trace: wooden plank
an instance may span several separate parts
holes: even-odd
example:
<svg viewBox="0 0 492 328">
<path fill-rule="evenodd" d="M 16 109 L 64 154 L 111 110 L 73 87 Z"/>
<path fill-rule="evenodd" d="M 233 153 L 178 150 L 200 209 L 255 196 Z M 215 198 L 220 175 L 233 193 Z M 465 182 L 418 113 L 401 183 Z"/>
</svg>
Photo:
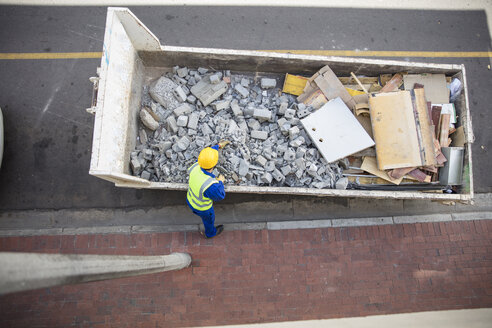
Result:
<svg viewBox="0 0 492 328">
<path fill-rule="evenodd" d="M 398 90 L 401 84 L 402 84 L 403 78 L 402 74 L 398 73 L 397 73 L 386 83 L 380 91 L 382 93 L 386 92 L 390 92 Z"/>
<path fill-rule="evenodd" d="M 371 120 L 376 148 L 379 169 L 383 170 L 407 167 L 418 167 L 422 165 L 419 142 L 417 134 L 417 130 L 410 91 L 397 91 L 399 92 L 383 93 L 376 94 L 369 99 Z"/>
<path fill-rule="evenodd" d="M 406 168 L 400 168 L 387 171 L 388 174 L 391 178 L 396 179 L 403 177 L 408 173 L 417 168 L 415 167 L 410 167 Z"/>
<path fill-rule="evenodd" d="M 423 166 L 435 165 L 436 163 L 434 147 L 433 142 L 433 134 L 431 128 L 431 122 L 428 113 L 427 105 L 424 88 L 414 90 L 415 98 L 415 107 L 417 114 L 417 126 L 420 137 L 422 154 L 423 158 Z"/>
<path fill-rule="evenodd" d="M 378 166 L 377 162 L 375 157 L 365 157 L 363 162 L 361 166 L 361 169 L 369 173 L 377 176 L 381 178 L 394 184 L 399 185 L 403 179 L 403 177 L 401 177 L 397 179 L 393 179 L 393 178 L 389 176 L 387 172 L 379 169 Z"/>
<path fill-rule="evenodd" d="M 453 141 L 451 145 L 454 147 L 464 147 L 465 143 L 465 137 L 464 130 L 463 126 L 459 126 L 461 127 L 458 127 L 452 137 Z"/>
<path fill-rule="evenodd" d="M 426 174 L 422 171 L 418 169 L 414 169 L 414 170 L 408 173 L 408 175 L 415 178 L 419 181 L 421 182 L 425 182 L 430 183 L 431 181 L 431 176 L 430 176 Z"/>
<path fill-rule="evenodd" d="M 286 74 L 283 87 L 282 92 L 292 94 L 298 96 L 302 94 L 306 85 L 308 78 L 301 76 L 294 75 L 286 73 Z"/>
<path fill-rule="evenodd" d="M 449 132 L 449 128 L 450 114 L 444 114 L 442 115 L 441 116 L 441 121 L 439 137 L 440 145 L 442 147 L 447 147 L 448 143 Z"/>
<path fill-rule="evenodd" d="M 378 81 L 378 77 L 359 77 L 358 79 L 364 84 L 375 84 L 379 83 Z M 348 76 L 350 77 L 338 77 L 338 78 L 342 84 L 346 85 L 353 84 L 354 80 L 352 76 Z"/>
<path fill-rule="evenodd" d="M 442 107 L 440 106 L 432 106 L 432 117 L 431 115 L 432 124 L 434 125 L 435 129 L 435 133 L 436 137 L 439 137 L 439 130 L 441 115 Z"/>
</svg>

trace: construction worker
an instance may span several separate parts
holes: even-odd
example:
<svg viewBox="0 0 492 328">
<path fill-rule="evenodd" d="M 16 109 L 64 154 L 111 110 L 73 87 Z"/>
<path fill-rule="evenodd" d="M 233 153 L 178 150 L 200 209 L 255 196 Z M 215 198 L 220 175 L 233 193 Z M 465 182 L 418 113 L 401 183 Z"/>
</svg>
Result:
<svg viewBox="0 0 492 328">
<path fill-rule="evenodd" d="M 205 234 L 206 238 L 211 238 L 223 232 L 223 225 L 214 226 L 215 216 L 213 205 L 213 201 L 219 201 L 225 198 L 224 183 L 225 177 L 221 174 L 216 178 L 212 172 L 218 161 L 219 155 L 218 150 L 223 148 L 231 142 L 222 140 L 219 144 L 212 147 L 207 147 L 200 152 L 197 163 L 193 164 L 188 170 L 189 178 L 189 185 L 187 195 L 187 203 L 195 215 L 201 217 L 205 230 Z"/>
</svg>

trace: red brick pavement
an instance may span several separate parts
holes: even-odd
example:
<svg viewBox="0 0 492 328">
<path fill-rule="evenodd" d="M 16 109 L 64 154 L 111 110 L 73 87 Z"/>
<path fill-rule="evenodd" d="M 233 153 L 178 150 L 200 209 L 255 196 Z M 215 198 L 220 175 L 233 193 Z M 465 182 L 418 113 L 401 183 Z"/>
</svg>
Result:
<svg viewBox="0 0 492 328">
<path fill-rule="evenodd" d="M 268 231 L 226 231 L 218 239 L 204 240 L 197 233 L 165 233 L 155 234 L 12 237 L 0 239 L 0 251 L 28 251 L 58 253 L 119 254 L 167 254 L 171 252 L 189 252 L 193 259 L 192 267 L 179 271 L 77 285 L 57 287 L 19 293 L 0 297 L 0 322 L 2 327 L 57 327 L 61 326 L 100 327 L 181 327 L 346 317 L 422 311 L 469 308 L 492 307 L 492 221 L 464 221 L 458 222 L 409 224 L 363 227 Z"/>
</svg>

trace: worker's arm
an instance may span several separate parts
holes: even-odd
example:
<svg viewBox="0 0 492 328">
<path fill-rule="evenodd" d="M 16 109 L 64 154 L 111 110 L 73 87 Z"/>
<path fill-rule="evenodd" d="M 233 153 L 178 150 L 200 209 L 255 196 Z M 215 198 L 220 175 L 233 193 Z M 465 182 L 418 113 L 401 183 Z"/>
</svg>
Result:
<svg viewBox="0 0 492 328">
<path fill-rule="evenodd" d="M 213 200 L 214 201 L 220 201 L 224 199 L 225 197 L 225 192 L 223 183 L 220 181 L 217 183 L 212 184 L 204 193 L 204 196 Z"/>
</svg>

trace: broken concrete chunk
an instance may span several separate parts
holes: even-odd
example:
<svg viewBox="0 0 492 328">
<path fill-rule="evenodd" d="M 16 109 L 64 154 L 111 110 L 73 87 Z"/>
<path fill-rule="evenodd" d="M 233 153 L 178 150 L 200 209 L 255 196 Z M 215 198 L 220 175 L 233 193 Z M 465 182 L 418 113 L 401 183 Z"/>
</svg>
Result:
<svg viewBox="0 0 492 328">
<path fill-rule="evenodd" d="M 185 101 L 187 97 L 185 92 L 181 86 L 179 86 L 175 89 L 174 90 L 174 94 L 176 98 L 179 102 L 183 102 Z"/>
<path fill-rule="evenodd" d="M 242 177 L 243 177 L 248 173 L 249 169 L 249 162 L 244 159 L 242 159 L 239 164 L 239 168 L 238 175 Z"/>
<path fill-rule="evenodd" d="M 280 182 L 285 179 L 284 175 L 277 169 L 274 169 L 274 170 L 272 174 L 273 178 L 277 181 Z"/>
<path fill-rule="evenodd" d="M 266 167 L 265 166 L 267 162 L 267 158 L 266 160 L 263 156 L 259 155 L 256 159 L 256 162 L 262 166 L 262 167 Z"/>
<path fill-rule="evenodd" d="M 192 95 L 189 95 L 186 99 L 186 101 L 192 104 L 194 104 L 196 101 L 196 97 Z"/>
<path fill-rule="evenodd" d="M 183 127 L 187 126 L 188 122 L 188 116 L 182 115 L 178 117 L 177 122 L 178 127 Z"/>
<path fill-rule="evenodd" d="M 282 174 L 285 176 L 289 174 L 290 172 L 291 174 L 291 166 L 287 165 L 285 167 L 284 165 L 281 169 Z"/>
<path fill-rule="evenodd" d="M 200 67 L 197 69 L 197 70 L 199 74 L 203 74 L 202 75 L 207 73 L 208 71 L 208 69 Z"/>
<path fill-rule="evenodd" d="M 232 110 L 234 115 L 237 117 L 242 116 L 243 114 L 243 112 L 238 104 L 237 100 L 236 99 L 231 102 L 230 106 Z"/>
<path fill-rule="evenodd" d="M 199 114 L 196 112 L 194 112 L 189 116 L 188 121 L 187 127 L 190 129 L 197 130 L 198 123 L 199 119 Z"/>
<path fill-rule="evenodd" d="M 147 171 L 144 171 L 142 172 L 140 177 L 143 179 L 148 180 L 150 180 L 151 176 L 151 173 Z"/>
<path fill-rule="evenodd" d="M 204 123 L 202 127 L 202 134 L 206 136 L 209 136 L 207 135 L 213 134 L 213 132 L 211 128 L 210 128 L 208 124 Z"/>
<path fill-rule="evenodd" d="M 219 75 L 217 74 L 212 74 L 214 75 L 210 75 L 210 82 L 213 84 L 218 84 L 220 81 Z"/>
<path fill-rule="evenodd" d="M 295 126 L 289 129 L 289 136 L 291 140 L 295 139 L 299 135 L 300 131 L 298 127 L 296 126 Z"/>
<path fill-rule="evenodd" d="M 260 120 L 260 122 L 263 121 L 267 121 L 271 119 L 272 115 L 271 111 L 267 109 L 256 108 L 258 109 L 254 109 L 253 116 L 254 117 Z"/>
<path fill-rule="evenodd" d="M 190 144 L 190 140 L 185 136 L 184 136 L 180 138 L 176 144 L 179 150 L 182 151 L 186 150 L 189 146 Z"/>
<path fill-rule="evenodd" d="M 305 160 L 301 158 L 297 158 L 294 162 L 297 168 L 303 171 L 304 171 L 306 167 Z"/>
<path fill-rule="evenodd" d="M 195 96 L 201 101 L 204 106 L 208 105 L 217 99 L 223 94 L 227 91 L 228 86 L 226 82 L 221 81 L 217 84 L 212 84 L 210 81 L 210 77 L 206 76 L 194 86 L 191 89 L 191 93 Z"/>
<path fill-rule="evenodd" d="M 143 124 L 148 128 L 153 131 L 157 129 L 159 126 L 159 124 L 153 117 L 146 109 L 141 109 L 140 112 L 140 118 Z"/>
<path fill-rule="evenodd" d="M 296 113 L 294 109 L 286 109 L 284 116 L 286 119 L 290 119 L 294 118 L 295 114 Z"/>
<path fill-rule="evenodd" d="M 262 78 L 261 81 L 261 88 L 265 89 L 269 89 L 277 87 L 276 86 L 276 81 L 275 79 L 267 78 Z"/>
<path fill-rule="evenodd" d="M 271 173 L 267 172 L 265 172 L 261 178 L 261 181 L 265 183 L 269 184 L 271 183 L 273 178 Z"/>
<path fill-rule="evenodd" d="M 265 140 L 268 138 L 268 133 L 265 131 L 258 130 L 254 130 L 252 131 L 251 132 L 251 137 L 256 139 Z"/>
<path fill-rule="evenodd" d="M 240 84 L 236 84 L 234 88 L 241 96 L 241 97 L 245 98 L 249 96 L 249 91 L 246 89 Z"/>
<path fill-rule="evenodd" d="M 336 189 L 340 189 L 344 190 L 347 189 L 349 181 L 347 177 L 343 177 L 338 180 L 337 181 L 335 185 Z"/>
<path fill-rule="evenodd" d="M 190 105 L 186 103 L 182 104 L 174 109 L 173 113 L 177 116 L 179 117 L 179 116 L 191 113 L 192 109 Z"/>
<path fill-rule="evenodd" d="M 288 106 L 288 103 L 286 102 L 282 102 L 279 107 L 278 114 L 280 115 L 284 115 L 286 110 L 287 110 Z"/>
<path fill-rule="evenodd" d="M 286 161 L 290 162 L 295 160 L 296 156 L 296 155 L 295 151 L 291 148 L 289 148 L 286 152 L 285 150 L 284 157 L 283 157 Z"/>
<path fill-rule="evenodd" d="M 141 144 L 146 144 L 148 141 L 148 137 L 146 131 L 144 129 L 140 129 L 139 132 L 139 136 Z"/>
<path fill-rule="evenodd" d="M 174 116 L 169 116 L 166 120 L 166 126 L 167 130 L 172 132 L 173 133 L 177 133 L 178 129 L 178 126 L 176 120 Z"/>
<path fill-rule="evenodd" d="M 134 175 L 139 175 L 143 167 L 142 166 L 139 160 L 135 158 L 130 161 L 131 168 Z"/>
<path fill-rule="evenodd" d="M 176 74 L 180 77 L 183 78 L 188 75 L 188 69 L 185 67 L 181 68 L 180 68 L 176 70 Z"/>
<path fill-rule="evenodd" d="M 318 168 L 314 163 L 312 163 L 307 170 L 307 173 L 312 176 L 316 176 Z"/>
<path fill-rule="evenodd" d="M 223 101 L 218 101 L 214 103 L 212 103 L 212 107 L 216 110 L 214 111 L 218 111 L 229 108 L 230 101 L 228 100 L 221 100 Z"/>
<path fill-rule="evenodd" d="M 173 110 L 179 103 L 175 97 L 173 91 L 179 86 L 169 78 L 163 76 L 156 81 L 152 83 L 149 89 L 149 93 L 151 97 L 165 108 Z"/>
<path fill-rule="evenodd" d="M 270 161 L 265 165 L 265 169 L 267 172 L 271 172 L 275 170 L 275 163 L 274 161 Z"/>
</svg>

